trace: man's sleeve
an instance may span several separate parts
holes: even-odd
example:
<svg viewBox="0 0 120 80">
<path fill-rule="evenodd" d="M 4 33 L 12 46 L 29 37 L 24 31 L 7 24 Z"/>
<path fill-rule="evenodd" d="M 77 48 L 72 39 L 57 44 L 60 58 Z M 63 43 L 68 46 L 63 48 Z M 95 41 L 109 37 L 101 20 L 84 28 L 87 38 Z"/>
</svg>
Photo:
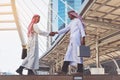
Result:
<svg viewBox="0 0 120 80">
<path fill-rule="evenodd" d="M 38 26 L 36 24 L 34 25 L 33 26 L 34 31 L 40 35 L 47 36 L 49 36 L 49 33 L 44 31 L 40 30 Z"/>
<path fill-rule="evenodd" d="M 58 31 L 58 33 L 59 35 L 65 33 L 70 30 L 70 25 L 66 25 L 68 26 L 66 27 L 65 28 Z"/>
</svg>

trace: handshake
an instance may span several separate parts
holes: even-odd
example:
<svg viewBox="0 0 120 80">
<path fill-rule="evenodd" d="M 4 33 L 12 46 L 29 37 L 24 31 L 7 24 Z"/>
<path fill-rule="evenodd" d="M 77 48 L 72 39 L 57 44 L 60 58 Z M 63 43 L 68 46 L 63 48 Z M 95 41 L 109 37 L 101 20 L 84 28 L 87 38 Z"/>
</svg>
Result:
<svg viewBox="0 0 120 80">
<path fill-rule="evenodd" d="M 55 36 L 53 35 L 58 34 L 58 32 L 51 32 L 50 31 L 49 36 Z"/>
</svg>

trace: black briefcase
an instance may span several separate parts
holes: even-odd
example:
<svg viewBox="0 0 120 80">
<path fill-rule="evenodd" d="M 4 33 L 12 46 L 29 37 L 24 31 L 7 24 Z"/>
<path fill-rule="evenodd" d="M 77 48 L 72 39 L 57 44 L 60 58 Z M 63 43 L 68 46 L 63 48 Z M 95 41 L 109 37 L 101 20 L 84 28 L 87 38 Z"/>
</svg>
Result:
<svg viewBox="0 0 120 80">
<path fill-rule="evenodd" d="M 22 48 L 24 49 L 22 49 L 22 54 L 21 59 L 24 59 L 27 55 L 27 49 Z"/>
<path fill-rule="evenodd" d="M 79 58 L 80 57 L 90 57 L 90 47 L 88 46 L 83 45 L 79 46 L 77 50 Z"/>
</svg>

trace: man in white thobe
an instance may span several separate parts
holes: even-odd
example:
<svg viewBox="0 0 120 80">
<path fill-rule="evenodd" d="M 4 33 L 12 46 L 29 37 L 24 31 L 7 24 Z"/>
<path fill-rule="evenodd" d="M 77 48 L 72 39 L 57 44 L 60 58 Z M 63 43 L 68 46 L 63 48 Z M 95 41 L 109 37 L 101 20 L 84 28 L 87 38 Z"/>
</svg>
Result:
<svg viewBox="0 0 120 80">
<path fill-rule="evenodd" d="M 77 64 L 77 73 L 83 73 L 83 59 L 82 57 L 78 57 L 77 52 L 77 48 L 81 45 L 85 45 L 85 35 L 84 26 L 80 16 L 74 11 L 69 11 L 68 13 L 69 17 L 71 20 L 71 21 L 68 26 L 63 29 L 57 32 L 55 32 L 55 34 L 59 34 L 59 35 L 68 32 L 66 31 L 70 31 L 70 40 L 68 48 L 64 58 L 64 62 L 62 67 L 62 71 L 57 74 L 67 74 L 68 70 L 68 67 L 70 64 L 73 65 Z"/>
<path fill-rule="evenodd" d="M 27 57 L 24 59 L 22 65 L 16 70 L 17 74 L 18 72 L 21 76 L 24 68 L 26 68 L 28 71 L 28 75 L 35 75 L 34 71 L 38 69 L 39 69 L 39 50 L 38 43 L 39 45 L 38 40 L 38 33 L 40 35 L 47 36 L 51 36 L 55 35 L 51 33 L 53 32 L 50 33 L 43 31 L 39 29 L 37 23 L 39 22 L 40 16 L 38 15 L 34 15 L 28 28 L 28 44 L 27 53 Z"/>
</svg>

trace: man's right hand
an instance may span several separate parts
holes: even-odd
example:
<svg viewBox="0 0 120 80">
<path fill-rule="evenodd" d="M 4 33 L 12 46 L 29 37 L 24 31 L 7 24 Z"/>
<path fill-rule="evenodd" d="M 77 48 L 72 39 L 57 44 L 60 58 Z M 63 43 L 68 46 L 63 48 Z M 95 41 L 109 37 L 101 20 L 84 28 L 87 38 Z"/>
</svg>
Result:
<svg viewBox="0 0 120 80">
<path fill-rule="evenodd" d="M 50 36 L 54 36 L 55 34 L 55 32 L 50 32 L 49 34 Z"/>
</svg>

